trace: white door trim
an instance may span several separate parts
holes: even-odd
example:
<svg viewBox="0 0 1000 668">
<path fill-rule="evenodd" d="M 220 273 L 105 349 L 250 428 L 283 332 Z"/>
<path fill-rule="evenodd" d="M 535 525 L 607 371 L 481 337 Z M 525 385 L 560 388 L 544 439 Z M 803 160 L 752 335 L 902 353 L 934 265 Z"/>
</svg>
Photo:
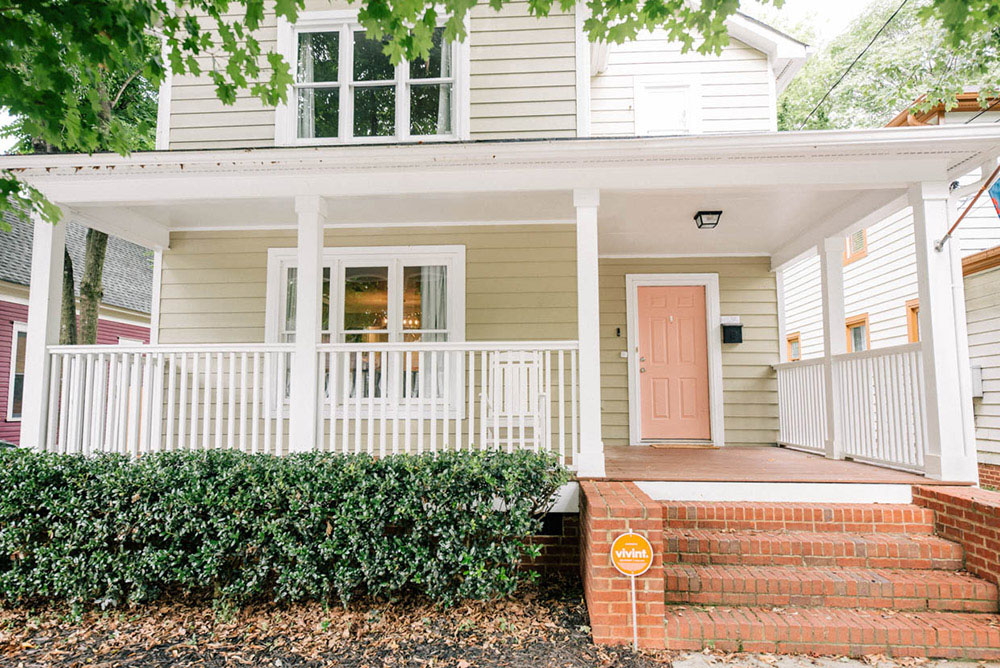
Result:
<svg viewBox="0 0 1000 668">
<path fill-rule="evenodd" d="M 628 391 L 630 444 L 641 445 L 641 413 L 638 380 L 637 330 L 638 326 L 637 301 L 637 288 L 641 286 L 704 286 L 706 290 L 707 343 L 709 374 L 710 423 L 711 443 L 717 447 L 725 446 L 724 427 L 721 343 L 721 311 L 718 273 L 665 273 L 661 274 L 626 274 L 627 332 L 628 358 Z"/>
</svg>

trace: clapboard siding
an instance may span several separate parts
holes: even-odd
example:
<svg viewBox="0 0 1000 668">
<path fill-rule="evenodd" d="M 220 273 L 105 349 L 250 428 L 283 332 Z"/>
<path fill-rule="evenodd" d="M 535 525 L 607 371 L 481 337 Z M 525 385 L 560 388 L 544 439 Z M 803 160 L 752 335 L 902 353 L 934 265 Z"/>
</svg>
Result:
<svg viewBox="0 0 1000 668">
<path fill-rule="evenodd" d="M 782 270 L 783 294 L 782 305 L 786 335 L 799 333 L 801 355 L 803 359 L 822 356 L 824 351 L 822 323 L 822 297 L 819 277 L 820 265 L 820 258 L 815 255 L 804 259 Z"/>
<path fill-rule="evenodd" d="M 547 340 L 576 338 L 575 232 L 571 225 L 530 225 L 522 226 L 481 226 L 402 229 L 398 228 L 327 230 L 325 246 L 465 245 L 466 249 L 466 335 L 469 340 Z M 246 232 L 174 232 L 171 237 L 171 248 L 163 253 L 161 298 L 160 341 L 164 343 L 246 343 L 264 341 L 267 248 L 295 246 L 295 234 L 289 230 Z"/>
<path fill-rule="evenodd" d="M 971 364 L 982 367 L 983 387 L 983 398 L 974 400 L 977 446 L 981 461 L 989 463 L 1000 463 L 1000 267 L 965 277 L 966 301 Z"/>
<path fill-rule="evenodd" d="M 485 4 L 478 5 L 471 11 L 470 50 L 470 126 L 472 139 L 501 139 L 521 137 L 571 137 L 576 135 L 575 22 L 573 13 L 555 12 L 545 19 L 531 16 L 526 2 L 511 2 L 498 13 Z"/>
<path fill-rule="evenodd" d="M 573 13 L 555 12 L 545 19 L 531 16 L 526 2 L 507 3 L 499 13 L 484 5 L 474 7 L 470 21 L 470 131 L 474 139 L 576 136 L 575 20 Z M 170 117 L 170 149 L 262 147 L 275 145 L 275 111 L 244 92 L 240 93 L 233 105 L 225 105 L 217 99 L 215 89 L 208 76 L 177 75 L 172 79 Z M 256 35 L 264 52 L 276 49 L 277 19 L 270 11 Z M 309 0 L 306 10 L 350 7 L 345 3 L 332 3 Z M 205 69 L 211 66 L 211 58 L 198 60 Z"/>
<path fill-rule="evenodd" d="M 774 445 L 777 435 L 777 392 L 775 375 L 770 365 L 778 362 L 777 325 L 777 299 L 774 275 L 770 270 L 768 258 L 607 259 L 600 260 L 600 315 L 603 438 L 605 445 L 621 445 L 629 443 L 628 414 L 628 380 L 627 359 L 620 357 L 627 347 L 627 329 L 625 276 L 629 274 L 652 273 L 715 273 L 719 274 L 721 311 L 723 315 L 740 315 L 744 328 L 744 344 L 723 346 L 723 394 L 727 445 Z"/>
<path fill-rule="evenodd" d="M 634 119 L 636 81 L 646 77 L 652 78 L 675 77 L 696 80 L 700 84 L 702 132 L 766 131 L 775 129 L 776 122 L 772 75 L 765 54 L 735 40 L 718 56 L 707 56 L 693 52 L 682 54 L 680 44 L 669 40 L 663 31 L 642 33 L 636 40 L 619 45 L 611 45 L 606 70 L 591 79 L 591 129 L 594 136 L 634 135 L 636 131 Z"/>
</svg>

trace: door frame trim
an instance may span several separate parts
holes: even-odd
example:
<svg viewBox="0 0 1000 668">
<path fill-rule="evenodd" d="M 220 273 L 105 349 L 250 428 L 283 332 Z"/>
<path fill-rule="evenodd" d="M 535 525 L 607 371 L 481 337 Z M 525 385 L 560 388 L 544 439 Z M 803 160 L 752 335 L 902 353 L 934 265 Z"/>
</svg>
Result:
<svg viewBox="0 0 1000 668">
<path fill-rule="evenodd" d="M 719 278 L 718 273 L 648 273 L 644 274 L 625 274 L 626 286 L 629 426 L 630 444 L 636 445 L 657 442 L 656 438 L 643 441 L 641 437 L 641 413 L 638 378 L 637 330 L 638 326 L 637 299 L 637 289 L 641 286 L 665 286 L 670 287 L 705 286 L 710 417 L 710 440 L 715 447 L 725 446 L 721 329 L 721 316 Z"/>
</svg>

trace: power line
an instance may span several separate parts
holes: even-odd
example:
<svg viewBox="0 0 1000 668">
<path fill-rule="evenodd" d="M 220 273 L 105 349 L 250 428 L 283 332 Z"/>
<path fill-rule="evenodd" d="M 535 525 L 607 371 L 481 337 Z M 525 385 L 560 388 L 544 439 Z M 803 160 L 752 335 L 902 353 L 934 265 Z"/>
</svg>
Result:
<svg viewBox="0 0 1000 668">
<path fill-rule="evenodd" d="M 990 111 L 1000 103 L 1000 96 L 995 101 L 986 108 L 982 110 L 974 116 L 965 122 L 965 124 L 970 124 L 984 114 Z"/>
<path fill-rule="evenodd" d="M 801 130 L 810 119 L 823 104 L 829 96 L 851 71 L 854 67 L 903 8 L 909 0 L 903 0 L 899 6 L 874 35 L 868 44 L 856 57 L 836 82 L 830 88 L 802 122 L 797 129 Z"/>
</svg>

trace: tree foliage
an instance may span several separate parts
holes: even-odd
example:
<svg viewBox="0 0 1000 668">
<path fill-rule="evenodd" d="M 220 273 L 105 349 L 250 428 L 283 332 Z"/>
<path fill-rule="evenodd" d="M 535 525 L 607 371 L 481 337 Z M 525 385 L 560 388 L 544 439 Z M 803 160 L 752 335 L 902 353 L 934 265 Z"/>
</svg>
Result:
<svg viewBox="0 0 1000 668">
<path fill-rule="evenodd" d="M 983 104 L 1000 90 L 1000 0 L 961 2 L 941 0 L 910 0 L 845 78 L 806 122 L 807 117 L 900 4 L 900 0 L 876 0 L 847 30 L 810 59 L 779 100 L 779 129 L 786 130 L 811 129 L 883 126 L 899 112 L 921 98 L 920 107 L 929 108 L 938 105 L 953 106 L 959 93 L 978 86 Z"/>
</svg>

